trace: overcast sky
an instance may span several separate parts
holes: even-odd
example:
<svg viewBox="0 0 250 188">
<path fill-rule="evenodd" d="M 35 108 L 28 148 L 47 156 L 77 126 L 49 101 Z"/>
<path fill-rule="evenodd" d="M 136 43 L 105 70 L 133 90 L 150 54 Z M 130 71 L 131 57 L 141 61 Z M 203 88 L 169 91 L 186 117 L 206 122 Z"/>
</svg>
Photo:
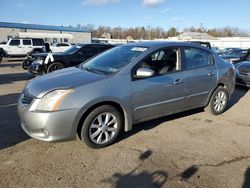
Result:
<svg viewBox="0 0 250 188">
<path fill-rule="evenodd" d="M 88 24 L 92 24 L 96 26 L 103 25 L 114 27 L 119 26 L 123 27 L 146 26 L 150 26 L 154 27 L 159 26 L 167 29 L 174 26 L 180 29 L 193 26 L 198 28 L 202 23 L 205 28 L 230 26 L 233 27 L 237 27 L 244 30 L 250 31 L 250 15 L 249 17 L 250 0 L 165 0 L 0 0 L 0 21 L 43 24 L 56 25 L 62 25 L 66 26 L 70 25 L 75 26 L 78 24 L 84 25 Z"/>
</svg>

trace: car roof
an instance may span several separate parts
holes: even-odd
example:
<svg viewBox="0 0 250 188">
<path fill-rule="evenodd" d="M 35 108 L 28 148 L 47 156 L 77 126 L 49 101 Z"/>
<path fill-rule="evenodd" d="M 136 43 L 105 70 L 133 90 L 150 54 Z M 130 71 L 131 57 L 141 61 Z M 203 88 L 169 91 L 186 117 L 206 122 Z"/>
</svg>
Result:
<svg viewBox="0 0 250 188">
<path fill-rule="evenodd" d="M 205 49 L 209 49 L 209 48 L 201 46 L 196 43 L 184 42 L 168 41 L 151 41 L 147 42 L 144 42 L 130 43 L 124 45 L 129 46 L 139 47 L 137 46 L 149 48 L 155 47 L 159 47 L 176 46 L 182 46 L 193 47 L 197 47 Z"/>
<path fill-rule="evenodd" d="M 23 41 L 23 39 L 36 40 L 45 40 L 41 38 L 11 38 L 11 40 L 18 40 L 22 39 Z"/>
<path fill-rule="evenodd" d="M 95 45 L 102 46 L 115 46 L 111 44 L 94 43 L 78 43 L 74 45 L 81 46 L 93 45 L 97 46 Z"/>
</svg>

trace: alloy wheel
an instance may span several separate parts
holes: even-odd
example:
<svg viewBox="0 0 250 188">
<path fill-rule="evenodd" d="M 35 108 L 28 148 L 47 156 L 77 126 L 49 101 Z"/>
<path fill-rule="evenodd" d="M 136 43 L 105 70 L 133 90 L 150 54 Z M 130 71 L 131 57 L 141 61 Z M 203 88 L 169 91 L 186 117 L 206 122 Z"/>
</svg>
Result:
<svg viewBox="0 0 250 188">
<path fill-rule="evenodd" d="M 115 135 L 118 130 L 118 122 L 116 116 L 111 113 L 101 113 L 103 114 L 99 114 L 92 122 L 89 129 L 89 136 L 92 142 L 96 143 L 97 144 L 104 144 L 111 140 Z"/>
<path fill-rule="evenodd" d="M 222 111 L 224 108 L 226 104 L 227 98 L 226 93 L 223 91 L 219 91 L 216 95 L 214 99 L 213 106 L 215 111 L 218 112 Z"/>
</svg>

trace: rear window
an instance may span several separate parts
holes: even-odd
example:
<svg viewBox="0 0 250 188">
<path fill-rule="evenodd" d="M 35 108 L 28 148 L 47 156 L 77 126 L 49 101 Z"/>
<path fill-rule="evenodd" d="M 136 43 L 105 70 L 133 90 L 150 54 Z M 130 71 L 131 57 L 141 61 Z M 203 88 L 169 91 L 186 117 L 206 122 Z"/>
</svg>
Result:
<svg viewBox="0 0 250 188">
<path fill-rule="evenodd" d="M 58 46 L 64 47 L 68 47 L 70 45 L 66 43 L 59 43 Z"/>
<path fill-rule="evenodd" d="M 33 46 L 44 46 L 44 42 L 43 39 L 33 39 Z"/>
<path fill-rule="evenodd" d="M 20 45 L 20 40 L 11 40 L 9 45 L 12 46 L 16 46 Z"/>
</svg>

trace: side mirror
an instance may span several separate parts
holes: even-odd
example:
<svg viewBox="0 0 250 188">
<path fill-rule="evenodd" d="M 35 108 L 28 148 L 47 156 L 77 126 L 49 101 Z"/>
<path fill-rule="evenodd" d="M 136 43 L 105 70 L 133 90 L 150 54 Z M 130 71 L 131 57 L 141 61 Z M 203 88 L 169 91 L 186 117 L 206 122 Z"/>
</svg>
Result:
<svg viewBox="0 0 250 188">
<path fill-rule="evenodd" d="M 147 68 L 139 68 L 136 72 L 136 73 L 135 77 L 138 78 L 143 78 L 152 77 L 155 73 L 155 71 L 151 69 Z"/>
</svg>

